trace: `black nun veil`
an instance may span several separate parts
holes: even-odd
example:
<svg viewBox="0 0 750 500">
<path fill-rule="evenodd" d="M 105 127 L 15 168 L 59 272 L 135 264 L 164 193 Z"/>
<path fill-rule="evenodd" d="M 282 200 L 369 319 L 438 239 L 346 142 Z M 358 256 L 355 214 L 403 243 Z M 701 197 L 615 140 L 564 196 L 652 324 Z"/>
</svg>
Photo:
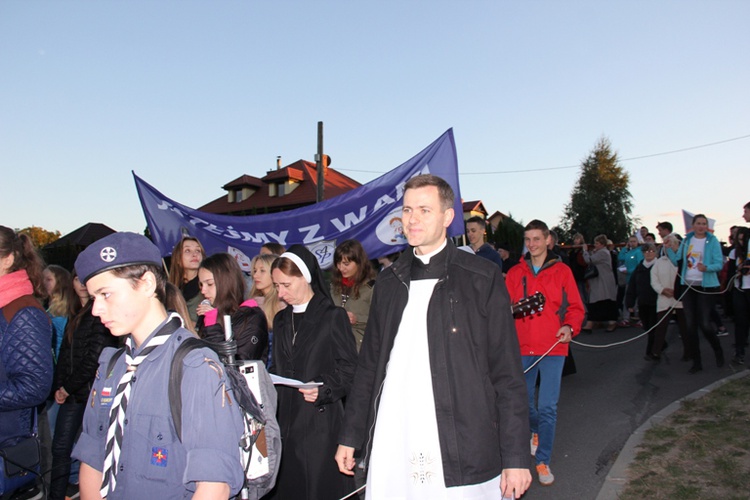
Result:
<svg viewBox="0 0 750 500">
<path fill-rule="evenodd" d="M 295 255 L 301 260 L 309 274 L 310 278 L 309 282 L 313 290 L 314 294 L 318 294 L 332 301 L 330 291 L 326 284 L 321 269 L 315 256 L 304 246 L 300 244 L 294 244 L 280 257 L 286 257 L 293 261 L 298 268 L 300 263 L 292 257 L 285 255 L 290 253 Z M 306 274 L 304 269 L 300 269 L 303 275 Z"/>
</svg>

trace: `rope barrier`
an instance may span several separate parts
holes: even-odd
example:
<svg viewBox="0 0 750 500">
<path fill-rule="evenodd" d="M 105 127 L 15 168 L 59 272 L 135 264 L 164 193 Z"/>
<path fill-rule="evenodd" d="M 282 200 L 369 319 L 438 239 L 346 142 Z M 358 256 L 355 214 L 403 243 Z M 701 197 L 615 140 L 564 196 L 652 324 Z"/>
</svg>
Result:
<svg viewBox="0 0 750 500">
<path fill-rule="evenodd" d="M 574 340 L 570 341 L 574 344 L 589 348 L 600 349 L 621 346 L 637 340 L 650 333 L 663 321 L 668 319 L 671 313 L 675 308 L 676 304 L 673 304 L 668 310 L 668 312 L 654 325 L 649 329 L 636 336 L 626 340 L 609 344 L 600 345 L 594 344 L 587 344 Z M 727 285 L 725 289 L 717 292 L 706 292 L 695 288 L 691 284 L 686 284 L 684 291 L 676 301 L 680 302 L 687 293 L 688 291 L 692 290 L 696 293 L 708 295 L 720 295 L 729 290 L 732 286 L 731 283 L 742 273 L 738 272 L 727 280 Z M 682 276 L 677 272 L 677 277 L 682 278 Z"/>
<path fill-rule="evenodd" d="M 353 497 L 365 489 L 366 485 L 363 485 L 340 499 L 338 500 L 345 500 Z"/>
</svg>

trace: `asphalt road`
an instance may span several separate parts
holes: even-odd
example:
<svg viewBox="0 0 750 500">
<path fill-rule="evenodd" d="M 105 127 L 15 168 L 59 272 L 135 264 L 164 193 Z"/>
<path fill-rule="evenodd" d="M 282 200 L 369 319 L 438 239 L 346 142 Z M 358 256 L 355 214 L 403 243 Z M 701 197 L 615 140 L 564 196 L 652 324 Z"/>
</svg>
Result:
<svg viewBox="0 0 750 500">
<path fill-rule="evenodd" d="M 724 320 L 731 335 L 720 338 L 727 362 L 723 368 L 717 368 L 711 348 L 701 336 L 701 344 L 704 370 L 695 375 L 687 373 L 690 363 L 680 361 L 682 346 L 678 337 L 676 325 L 670 325 L 668 336 L 669 347 L 658 364 L 644 360 L 646 341 L 645 337 L 617 347 L 597 348 L 576 345 L 572 347 L 578 373 L 563 378 L 558 411 L 557 432 L 550 466 L 555 478 L 554 484 L 547 487 L 539 485 L 534 470 L 532 486 L 524 496 L 524 500 L 564 499 L 595 499 L 604 482 L 607 474 L 630 435 L 647 419 L 671 403 L 741 369 L 728 363 L 733 352 L 733 322 Z M 590 334 L 580 334 L 573 341 L 599 346 L 632 339 L 642 333 L 642 329 L 625 328 L 610 332 L 595 330 Z"/>
</svg>

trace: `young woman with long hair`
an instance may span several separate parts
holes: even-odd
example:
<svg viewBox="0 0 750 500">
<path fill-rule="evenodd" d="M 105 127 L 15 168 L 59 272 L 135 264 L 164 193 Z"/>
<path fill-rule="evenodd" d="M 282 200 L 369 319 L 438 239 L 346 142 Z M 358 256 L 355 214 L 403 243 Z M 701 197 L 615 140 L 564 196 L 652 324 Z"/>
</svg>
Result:
<svg viewBox="0 0 750 500">
<path fill-rule="evenodd" d="M 713 350 L 717 367 L 722 367 L 725 361 L 723 350 L 716 331 L 711 324 L 710 314 L 715 305 L 716 297 L 720 290 L 718 274 L 722 269 L 724 259 L 718 239 L 708 229 L 708 220 L 705 214 L 696 214 L 692 221 L 692 231 L 687 233 L 676 254 L 668 251 L 670 258 L 679 268 L 680 283 L 688 287 L 682 298 L 685 315 L 688 343 L 693 364 L 688 373 L 695 374 L 703 369 L 698 332 L 702 331 L 703 335 Z"/>
<path fill-rule="evenodd" d="M 36 297 L 43 297 L 45 293 L 42 276 L 44 265 L 28 235 L 17 233 L 8 227 L 0 226 L 0 357 L 4 374 L 0 379 L 0 444 L 12 445 L 36 433 L 34 413 L 37 406 L 47 398 L 53 378 L 52 339 L 52 327 L 49 317 Z M 29 482 L 33 482 L 33 475 L 29 475 Z M 13 493 L 5 490 L 4 494 Z"/>
<path fill-rule="evenodd" d="M 201 293 L 198 278 L 198 271 L 200 264 L 205 257 L 205 250 L 197 237 L 185 236 L 174 247 L 170 264 L 169 281 L 181 291 L 185 300 L 190 320 L 193 326 L 198 322 L 197 306 L 205 299 Z"/>
<path fill-rule="evenodd" d="M 260 254 L 253 258 L 251 264 L 253 283 L 250 293 L 250 298 L 256 301 L 265 314 L 268 327 L 268 352 L 267 367 L 272 366 L 273 342 L 273 335 L 272 326 L 275 315 L 282 309 L 286 307 L 286 303 L 279 299 L 276 289 L 273 285 L 271 273 L 272 265 L 279 256 L 274 254 Z"/>
<path fill-rule="evenodd" d="M 347 312 L 358 351 L 361 347 L 368 318 L 374 285 L 374 275 L 371 264 L 363 247 L 358 240 L 346 240 L 337 246 L 334 253 L 334 267 L 332 271 L 331 293 L 334 304 L 344 308 Z"/>
<path fill-rule="evenodd" d="M 52 323 L 55 329 L 55 336 L 53 344 L 56 359 L 58 358 L 66 327 L 69 319 L 75 315 L 78 309 L 76 306 L 76 297 L 72 285 L 71 273 L 64 268 L 58 265 L 48 265 L 43 272 L 44 285 L 47 295 L 47 311 L 50 315 L 52 319 Z"/>
<path fill-rule="evenodd" d="M 210 309 L 205 304 L 198 307 L 199 317 L 197 327 L 199 336 L 209 341 L 222 342 L 225 337 L 223 317 L 228 314 L 231 318 L 231 325 L 234 338 L 237 343 L 237 360 L 267 360 L 268 332 L 266 317 L 254 299 L 245 300 L 245 281 L 237 261 L 228 253 L 217 253 L 205 259 L 200 265 L 198 273 L 202 294 L 210 303 Z"/>
</svg>

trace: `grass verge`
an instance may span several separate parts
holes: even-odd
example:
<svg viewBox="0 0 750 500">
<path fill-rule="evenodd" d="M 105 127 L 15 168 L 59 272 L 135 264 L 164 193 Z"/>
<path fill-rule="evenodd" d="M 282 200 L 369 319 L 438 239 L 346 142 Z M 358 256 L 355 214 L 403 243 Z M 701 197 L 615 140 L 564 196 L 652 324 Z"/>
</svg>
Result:
<svg viewBox="0 0 750 500">
<path fill-rule="evenodd" d="M 647 431 L 634 459 L 628 470 L 628 483 L 619 498 L 625 500 L 644 499 L 674 499 L 687 500 L 720 499 L 725 500 L 750 498 L 750 375 L 727 383 L 698 399 L 684 401 L 679 409 L 662 422 Z"/>
</svg>

